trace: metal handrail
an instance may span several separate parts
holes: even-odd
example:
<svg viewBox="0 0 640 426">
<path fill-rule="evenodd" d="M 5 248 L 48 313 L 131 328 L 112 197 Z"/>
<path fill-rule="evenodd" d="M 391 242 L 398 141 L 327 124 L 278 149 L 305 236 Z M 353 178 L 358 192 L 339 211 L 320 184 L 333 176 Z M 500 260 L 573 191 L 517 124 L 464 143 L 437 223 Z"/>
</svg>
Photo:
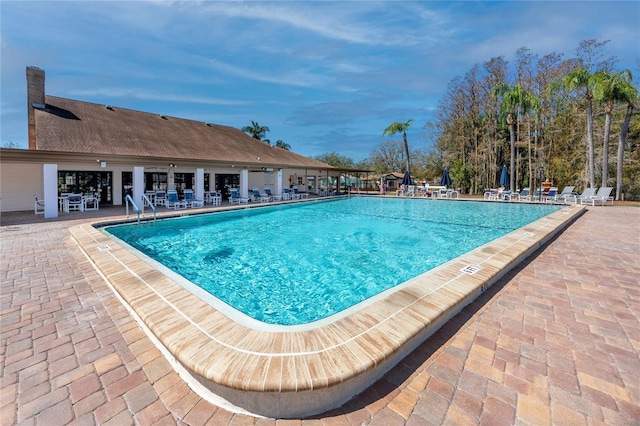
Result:
<svg viewBox="0 0 640 426">
<path fill-rule="evenodd" d="M 134 201 L 131 195 L 127 194 L 125 199 L 126 207 L 126 212 L 127 218 L 129 215 L 129 204 L 130 202 L 134 209 L 137 212 L 138 224 L 140 223 L 140 210 L 136 203 Z"/>
<path fill-rule="evenodd" d="M 152 209 L 153 212 L 154 222 L 156 221 L 156 208 L 155 206 L 150 200 L 147 196 L 146 194 L 142 194 L 143 207 L 144 209 L 144 201 L 146 201 Z"/>
</svg>

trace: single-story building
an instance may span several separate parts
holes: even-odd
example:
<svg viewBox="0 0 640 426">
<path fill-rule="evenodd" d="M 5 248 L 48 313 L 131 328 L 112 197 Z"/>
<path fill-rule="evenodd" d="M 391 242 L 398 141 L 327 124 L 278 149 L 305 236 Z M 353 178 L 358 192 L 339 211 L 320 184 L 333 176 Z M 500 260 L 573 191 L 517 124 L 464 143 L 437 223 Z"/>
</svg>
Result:
<svg viewBox="0 0 640 426">
<path fill-rule="evenodd" d="M 100 204 L 123 205 L 128 194 L 140 202 L 145 191 L 176 189 L 192 189 L 199 199 L 205 191 L 221 191 L 224 197 L 230 187 L 239 188 L 241 197 L 247 197 L 251 187 L 268 188 L 275 194 L 281 194 L 284 187 L 296 186 L 302 191 L 316 193 L 320 179 L 341 175 L 339 169 L 253 138 L 238 129 L 225 126 L 52 96 L 45 94 L 45 71 L 34 67 L 26 67 L 29 150 L 0 148 L 0 212 L 34 209 L 34 195 L 44 201 L 44 217 L 56 217 L 58 213 L 58 196 L 63 193 L 90 193 L 99 198 Z"/>
</svg>

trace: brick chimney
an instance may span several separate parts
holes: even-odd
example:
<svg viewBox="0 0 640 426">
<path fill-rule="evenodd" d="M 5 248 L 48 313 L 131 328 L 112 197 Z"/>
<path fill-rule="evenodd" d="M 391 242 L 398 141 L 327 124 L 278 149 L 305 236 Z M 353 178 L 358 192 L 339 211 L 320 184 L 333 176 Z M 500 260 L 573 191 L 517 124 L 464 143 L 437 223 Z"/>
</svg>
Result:
<svg viewBox="0 0 640 426">
<path fill-rule="evenodd" d="M 28 127 L 28 133 L 29 149 L 33 150 L 37 149 L 36 142 L 35 111 L 34 109 L 45 109 L 45 71 L 38 68 L 30 66 L 26 68 L 27 84 L 27 95 Z"/>
</svg>

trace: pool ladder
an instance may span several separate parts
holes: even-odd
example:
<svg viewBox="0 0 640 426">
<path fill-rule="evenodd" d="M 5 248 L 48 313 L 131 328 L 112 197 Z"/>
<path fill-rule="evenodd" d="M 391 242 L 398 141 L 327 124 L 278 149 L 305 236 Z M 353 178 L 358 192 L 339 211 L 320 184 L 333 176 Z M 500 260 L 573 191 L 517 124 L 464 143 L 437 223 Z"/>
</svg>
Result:
<svg viewBox="0 0 640 426">
<path fill-rule="evenodd" d="M 141 211 L 142 211 L 134 201 L 132 197 L 128 194 L 125 199 L 126 207 L 126 212 L 127 218 L 129 215 L 129 202 L 137 214 L 137 221 L 140 225 L 140 215 Z M 144 209 L 145 201 L 152 208 L 154 223 L 156 220 L 156 207 L 144 193 L 141 198 L 142 203 Z"/>
</svg>

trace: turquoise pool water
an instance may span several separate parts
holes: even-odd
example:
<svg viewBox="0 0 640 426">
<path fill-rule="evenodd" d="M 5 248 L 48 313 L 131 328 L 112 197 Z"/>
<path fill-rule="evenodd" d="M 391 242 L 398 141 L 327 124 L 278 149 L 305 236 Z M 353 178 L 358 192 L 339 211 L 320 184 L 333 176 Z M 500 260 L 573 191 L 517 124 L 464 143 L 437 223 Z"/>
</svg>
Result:
<svg viewBox="0 0 640 426">
<path fill-rule="evenodd" d="M 557 206 L 513 203 L 492 203 L 368 197 L 353 198 L 272 206 L 193 216 L 137 224 L 108 227 L 107 231 L 205 290 L 232 307 L 255 319 L 269 324 L 290 325 L 304 324 L 328 317 L 425 272 L 447 261 L 561 208 Z"/>
</svg>

